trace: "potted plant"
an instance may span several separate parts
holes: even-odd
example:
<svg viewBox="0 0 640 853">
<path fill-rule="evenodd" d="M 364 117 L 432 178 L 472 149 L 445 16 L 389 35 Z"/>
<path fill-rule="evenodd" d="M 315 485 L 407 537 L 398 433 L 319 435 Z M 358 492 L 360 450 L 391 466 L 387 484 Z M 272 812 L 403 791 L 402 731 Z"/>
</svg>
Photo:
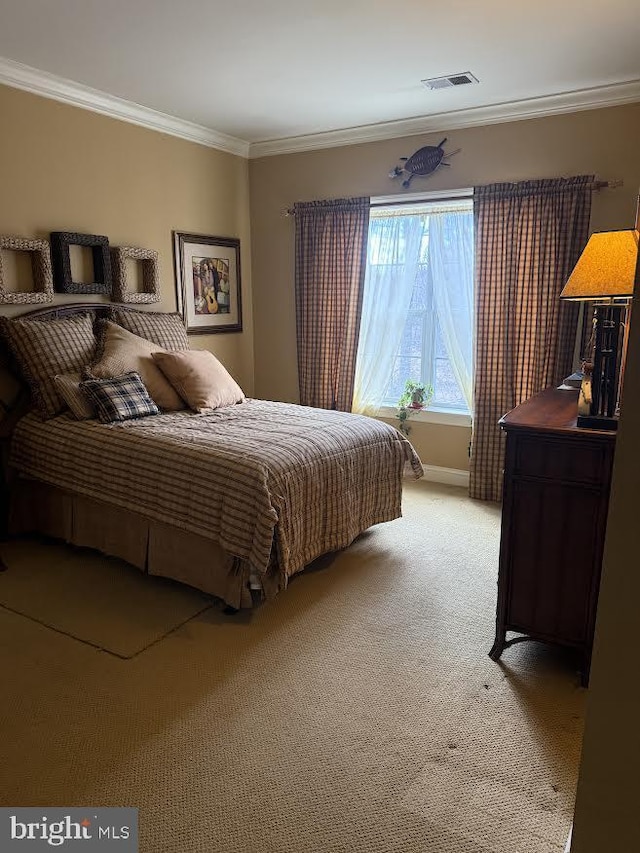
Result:
<svg viewBox="0 0 640 853">
<path fill-rule="evenodd" d="M 408 379 L 405 384 L 405 388 L 398 402 L 398 412 L 397 416 L 400 423 L 400 430 L 403 434 L 408 435 L 410 431 L 407 421 L 411 411 L 420 410 L 428 406 L 433 396 L 433 387 L 411 379 Z"/>
</svg>

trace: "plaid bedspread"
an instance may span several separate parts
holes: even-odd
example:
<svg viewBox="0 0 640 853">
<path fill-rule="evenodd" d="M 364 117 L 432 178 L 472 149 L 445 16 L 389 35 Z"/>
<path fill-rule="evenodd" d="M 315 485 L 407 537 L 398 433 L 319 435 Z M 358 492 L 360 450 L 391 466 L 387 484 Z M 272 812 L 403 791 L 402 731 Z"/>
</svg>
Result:
<svg viewBox="0 0 640 853">
<path fill-rule="evenodd" d="M 416 477 L 422 476 L 422 466 L 410 443 L 394 428 L 367 417 L 267 401 L 249 400 L 242 404 L 202 414 L 178 412 L 107 425 L 92 421 L 78 421 L 64 415 L 45 422 L 29 414 L 15 428 L 9 464 L 22 474 L 132 511 L 214 540 L 229 553 L 248 561 L 259 574 L 267 572 L 274 542 L 282 582 L 322 553 L 346 547 L 367 527 L 400 517 L 403 469 L 408 466 Z"/>
</svg>

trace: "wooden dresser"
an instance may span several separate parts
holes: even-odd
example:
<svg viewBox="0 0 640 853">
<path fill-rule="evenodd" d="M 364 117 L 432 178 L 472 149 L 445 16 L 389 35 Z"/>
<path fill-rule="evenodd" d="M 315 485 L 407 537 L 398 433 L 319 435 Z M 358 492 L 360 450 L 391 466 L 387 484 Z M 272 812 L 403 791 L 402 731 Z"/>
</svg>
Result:
<svg viewBox="0 0 640 853">
<path fill-rule="evenodd" d="M 582 429 L 576 426 L 578 391 L 549 389 L 533 397 L 504 416 L 499 423 L 507 434 L 495 642 L 489 655 L 496 661 L 508 646 L 525 639 L 541 640 L 575 648 L 580 652 L 583 685 L 588 683 L 616 433 Z M 508 631 L 517 632 L 520 636 L 507 640 Z"/>
</svg>

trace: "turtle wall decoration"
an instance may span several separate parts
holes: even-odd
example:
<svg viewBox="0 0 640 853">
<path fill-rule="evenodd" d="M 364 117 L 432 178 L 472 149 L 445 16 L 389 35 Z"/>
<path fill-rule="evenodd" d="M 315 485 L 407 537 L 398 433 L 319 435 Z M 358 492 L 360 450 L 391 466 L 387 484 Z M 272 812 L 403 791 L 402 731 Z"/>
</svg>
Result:
<svg viewBox="0 0 640 853">
<path fill-rule="evenodd" d="M 450 164 L 443 161 L 457 153 L 461 149 L 445 154 L 442 146 L 448 141 L 446 137 L 436 146 L 425 146 L 419 149 L 409 157 L 400 158 L 401 165 L 397 165 L 389 174 L 391 179 L 407 174 L 401 185 L 406 188 L 410 186 L 412 179 L 417 176 L 422 177 L 430 175 L 440 166 L 449 166 Z"/>
</svg>

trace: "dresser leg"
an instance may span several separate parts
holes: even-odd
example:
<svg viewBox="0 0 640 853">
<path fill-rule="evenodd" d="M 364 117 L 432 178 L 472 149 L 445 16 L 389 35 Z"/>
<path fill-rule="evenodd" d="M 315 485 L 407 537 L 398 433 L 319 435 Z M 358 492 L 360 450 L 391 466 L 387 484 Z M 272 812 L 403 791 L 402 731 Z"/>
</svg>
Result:
<svg viewBox="0 0 640 853">
<path fill-rule="evenodd" d="M 494 643 L 489 653 L 489 657 L 496 662 L 500 658 L 505 647 L 506 635 L 506 631 L 498 629 L 495 638 Z"/>
<path fill-rule="evenodd" d="M 0 487 L 0 544 L 7 542 L 9 538 L 9 506 L 8 487 Z M 0 572 L 8 571 L 8 567 L 0 554 Z"/>
<path fill-rule="evenodd" d="M 589 684 L 590 669 L 591 663 L 591 654 L 590 650 L 584 652 L 582 658 L 580 674 L 580 680 L 581 686 L 587 688 Z"/>
</svg>

